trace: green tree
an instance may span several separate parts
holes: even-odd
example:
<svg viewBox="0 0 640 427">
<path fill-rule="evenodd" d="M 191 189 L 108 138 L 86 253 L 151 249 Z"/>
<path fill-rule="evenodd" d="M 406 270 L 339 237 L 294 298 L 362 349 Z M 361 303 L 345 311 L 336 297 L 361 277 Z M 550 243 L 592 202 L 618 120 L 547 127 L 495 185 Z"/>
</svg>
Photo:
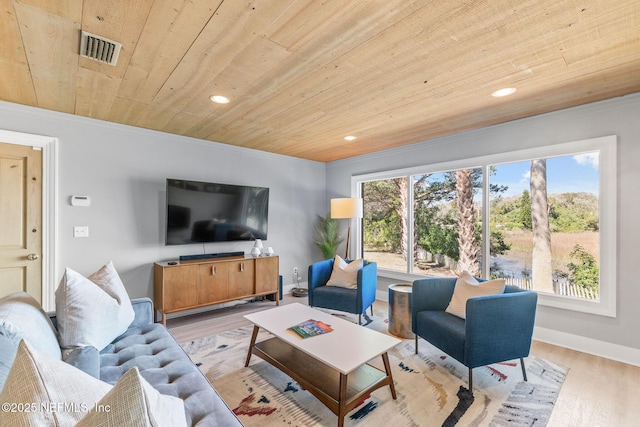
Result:
<svg viewBox="0 0 640 427">
<path fill-rule="evenodd" d="M 524 229 L 531 230 L 532 228 L 531 202 L 529 191 L 524 190 L 521 196 L 519 206 L 519 214 L 520 220 Z"/>
<path fill-rule="evenodd" d="M 490 255 L 495 256 L 507 253 L 511 248 L 511 244 L 504 241 L 504 236 L 502 232 L 498 230 L 494 230 L 492 229 L 490 233 Z"/>
<path fill-rule="evenodd" d="M 397 190 L 397 186 L 393 179 L 385 180 L 371 181 L 363 184 L 364 212 L 364 243 L 365 245 L 393 252 L 398 252 L 401 247 L 402 235 L 401 222 L 398 216 L 398 207 L 400 200 Z"/>
<path fill-rule="evenodd" d="M 417 226 L 420 230 L 420 235 L 417 244 L 425 250 L 434 254 L 439 254 L 444 255 L 456 260 L 458 259 L 458 234 L 455 227 L 457 220 L 452 209 L 444 215 L 436 208 L 422 209 L 416 212 L 416 217 L 415 219 Z"/>
<path fill-rule="evenodd" d="M 570 254 L 571 258 L 576 260 L 576 263 L 570 262 L 567 266 L 570 272 L 569 277 L 571 282 L 582 287 L 597 291 L 599 287 L 599 268 L 596 259 L 590 254 L 580 245 L 576 244 Z"/>
</svg>

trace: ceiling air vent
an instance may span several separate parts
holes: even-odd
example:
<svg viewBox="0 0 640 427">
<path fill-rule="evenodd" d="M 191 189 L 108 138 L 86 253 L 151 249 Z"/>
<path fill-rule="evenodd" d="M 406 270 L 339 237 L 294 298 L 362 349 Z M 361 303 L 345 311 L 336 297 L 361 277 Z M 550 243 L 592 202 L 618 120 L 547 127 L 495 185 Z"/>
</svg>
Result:
<svg viewBox="0 0 640 427">
<path fill-rule="evenodd" d="M 122 44 L 81 30 L 81 38 L 80 55 L 98 61 L 115 66 L 122 46 Z"/>
</svg>

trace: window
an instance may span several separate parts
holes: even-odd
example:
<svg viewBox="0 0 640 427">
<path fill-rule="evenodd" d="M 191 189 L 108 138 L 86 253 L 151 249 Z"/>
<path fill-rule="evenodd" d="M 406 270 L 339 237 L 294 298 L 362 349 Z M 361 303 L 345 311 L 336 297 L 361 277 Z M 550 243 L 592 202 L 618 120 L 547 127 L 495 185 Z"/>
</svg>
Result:
<svg viewBox="0 0 640 427">
<path fill-rule="evenodd" d="M 476 275 L 481 275 L 481 246 L 482 182 L 483 176 L 481 168 L 467 168 L 443 172 L 412 175 L 413 191 L 413 229 L 414 241 L 413 272 L 420 275 L 442 277 L 453 277 L 457 271 L 466 270 Z"/>
<path fill-rule="evenodd" d="M 361 188 L 363 200 L 363 226 L 361 231 L 363 238 L 363 257 L 370 261 L 377 262 L 379 268 L 391 271 L 403 272 L 407 270 L 406 244 L 407 214 L 405 210 L 407 195 L 407 177 L 400 177 L 363 182 Z"/>
<path fill-rule="evenodd" d="M 484 277 L 504 277 L 509 284 L 538 291 L 540 304 L 615 317 L 615 281 L 616 137 L 606 137 L 416 168 L 353 177 L 353 193 L 364 198 L 364 218 L 358 236 L 363 258 L 377 262 L 381 275 L 404 280 L 427 276 L 452 277 L 463 269 Z"/>
<path fill-rule="evenodd" d="M 504 190 L 490 198 L 490 234 L 495 240 L 495 249 L 490 259 L 490 275 L 494 278 L 505 278 L 509 284 L 541 292 L 599 301 L 599 151 L 581 154 L 493 165 L 495 172 L 489 181 Z"/>
<path fill-rule="evenodd" d="M 385 179 L 366 181 L 361 184 L 361 192 L 364 199 L 363 242 L 363 257 L 378 263 L 379 268 L 423 276 L 454 277 L 456 271 L 467 270 L 477 275 L 481 272 L 480 264 L 481 258 L 482 168 L 477 167 L 442 172 L 424 173 Z"/>
</svg>

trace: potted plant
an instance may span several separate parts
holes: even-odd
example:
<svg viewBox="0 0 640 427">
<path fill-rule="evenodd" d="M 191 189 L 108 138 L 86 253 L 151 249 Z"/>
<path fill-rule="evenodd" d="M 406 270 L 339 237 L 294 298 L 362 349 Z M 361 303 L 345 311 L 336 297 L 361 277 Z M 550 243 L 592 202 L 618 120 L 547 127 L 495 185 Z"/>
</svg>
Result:
<svg viewBox="0 0 640 427">
<path fill-rule="evenodd" d="M 334 258 L 340 244 L 344 241 L 343 237 L 338 234 L 338 222 L 328 214 L 324 217 L 319 215 L 316 224 L 314 236 L 314 242 L 322 253 L 325 259 L 330 259 Z"/>
</svg>

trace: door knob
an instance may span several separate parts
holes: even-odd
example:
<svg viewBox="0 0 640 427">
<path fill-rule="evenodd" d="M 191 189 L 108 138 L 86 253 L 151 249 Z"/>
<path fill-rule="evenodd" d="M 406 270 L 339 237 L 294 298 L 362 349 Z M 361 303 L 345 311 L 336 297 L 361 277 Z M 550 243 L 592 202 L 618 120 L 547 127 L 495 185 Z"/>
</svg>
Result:
<svg viewBox="0 0 640 427">
<path fill-rule="evenodd" d="M 33 261 L 38 260 L 39 256 L 37 254 L 33 253 L 32 254 L 28 254 L 27 257 L 28 260 Z"/>
</svg>

